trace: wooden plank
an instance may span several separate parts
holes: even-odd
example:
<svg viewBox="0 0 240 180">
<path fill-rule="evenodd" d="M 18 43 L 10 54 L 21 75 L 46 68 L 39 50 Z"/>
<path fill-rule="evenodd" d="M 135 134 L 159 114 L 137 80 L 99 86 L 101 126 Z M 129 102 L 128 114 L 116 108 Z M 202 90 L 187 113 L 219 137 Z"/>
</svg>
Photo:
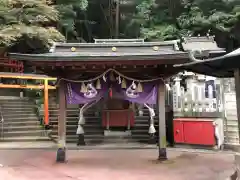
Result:
<svg viewBox="0 0 240 180">
<path fill-rule="evenodd" d="M 65 162 L 66 160 L 66 109 L 67 111 L 66 103 L 66 99 L 64 89 L 64 81 L 61 81 L 58 88 L 58 94 L 59 108 L 58 125 L 58 146 L 59 146 L 57 154 L 57 162 Z"/>
<path fill-rule="evenodd" d="M 44 86 L 42 85 L 23 85 L 9 84 L 0 84 L 0 88 L 5 88 L 20 89 L 44 89 Z M 52 90 L 57 88 L 55 87 L 57 86 L 54 86 L 48 85 L 48 89 Z"/>
<path fill-rule="evenodd" d="M 158 159 L 161 160 L 165 160 L 167 159 L 166 144 L 166 130 L 165 113 L 165 86 L 162 81 L 159 85 L 158 92 L 158 109 L 159 123 L 158 121 L 159 127 L 159 137 L 158 141 L 159 155 Z"/>
</svg>

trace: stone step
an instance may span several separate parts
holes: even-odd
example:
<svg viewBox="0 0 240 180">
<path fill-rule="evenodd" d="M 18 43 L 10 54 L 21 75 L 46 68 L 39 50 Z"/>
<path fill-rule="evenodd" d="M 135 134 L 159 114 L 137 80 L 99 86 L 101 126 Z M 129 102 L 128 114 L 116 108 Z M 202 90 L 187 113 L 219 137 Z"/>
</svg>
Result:
<svg viewBox="0 0 240 180">
<path fill-rule="evenodd" d="M 104 131 L 100 129 L 95 129 L 91 130 L 87 129 L 84 129 L 85 133 L 85 135 L 89 135 L 100 134 L 104 134 Z M 77 128 L 75 129 L 70 130 L 68 129 L 66 133 L 68 135 L 75 135 L 77 130 Z M 57 135 L 58 133 L 57 129 L 53 129 L 52 131 L 52 135 L 53 134 Z"/>
<path fill-rule="evenodd" d="M 97 125 L 92 124 L 94 125 L 89 124 L 91 125 L 87 124 L 85 124 L 84 127 L 84 129 L 92 129 L 94 128 L 97 129 L 95 128 L 100 129 L 103 127 L 101 125 L 95 126 Z M 67 124 L 67 129 L 69 130 L 76 129 L 78 125 L 77 126 L 77 122 L 76 124 Z M 56 124 L 51 125 L 53 126 L 53 129 L 57 129 L 58 127 L 58 125 Z"/>
<path fill-rule="evenodd" d="M 29 104 L 29 103 L 33 104 L 35 102 L 30 101 L 32 100 L 26 99 L 0 99 L 0 103 L 3 104 Z"/>
<path fill-rule="evenodd" d="M 120 143 L 124 144 L 132 142 L 133 142 L 135 141 L 131 138 L 125 139 L 121 138 L 111 139 L 104 137 L 103 141 L 105 145 L 106 144 L 119 143 Z"/>
<path fill-rule="evenodd" d="M 104 137 L 105 136 L 101 135 L 95 134 L 97 135 L 85 135 L 85 140 L 96 139 L 103 139 Z M 67 136 L 67 140 L 73 139 L 72 140 L 74 139 L 75 140 L 79 139 L 78 138 L 78 137 L 75 133 L 75 135 L 69 135 Z M 58 136 L 55 134 L 51 136 L 55 139 L 58 139 Z"/>
<path fill-rule="evenodd" d="M 140 128 L 143 127 L 149 127 L 149 123 L 145 123 L 139 124 L 140 123 L 135 123 L 134 127 Z"/>
<path fill-rule="evenodd" d="M 37 125 L 38 122 L 40 125 L 40 121 L 36 118 L 35 119 L 33 118 L 25 118 L 19 117 L 21 118 L 4 118 L 4 124 L 13 123 L 20 123 L 21 125 L 23 124 L 20 122 L 31 123 L 34 121 Z"/>
<path fill-rule="evenodd" d="M 99 124 L 101 124 L 102 120 L 101 122 L 101 119 L 97 118 L 93 117 L 95 118 L 91 118 L 87 117 L 86 119 L 85 117 L 85 123 L 88 124 L 88 123 L 90 124 L 94 123 Z M 69 123 L 73 124 L 75 123 L 77 124 L 79 119 L 78 118 L 68 117 L 66 119 L 68 124 Z M 50 118 L 50 121 L 53 123 L 58 123 L 58 118 Z"/>
<path fill-rule="evenodd" d="M 38 121 L 33 120 L 25 121 L 27 120 L 23 121 L 8 121 L 4 122 L 4 126 L 25 126 L 30 125 L 28 126 L 36 125 L 40 125 L 40 122 Z"/>
<path fill-rule="evenodd" d="M 4 132 L 4 137 L 16 137 L 20 136 L 18 137 L 25 136 L 44 136 L 46 134 L 44 130 L 36 130 L 32 131 L 28 130 L 26 131 L 18 131 Z"/>
<path fill-rule="evenodd" d="M 2 107 L 11 107 L 9 108 L 14 107 L 29 107 L 38 106 L 36 104 L 29 102 L 27 103 L 2 103 Z"/>
<path fill-rule="evenodd" d="M 3 114 L 4 121 L 5 120 L 17 120 L 17 119 L 21 120 L 25 119 L 30 120 L 37 120 L 38 118 L 34 113 L 22 114 L 12 114 L 14 113 L 10 114 L 11 113 L 7 114 Z"/>
<path fill-rule="evenodd" d="M 32 113 L 36 114 L 35 113 L 34 109 L 3 109 L 2 111 L 3 115 L 16 114 L 20 115 L 25 114 L 34 114 Z"/>
<path fill-rule="evenodd" d="M 31 126 L 33 125 L 19 126 L 14 126 L 16 125 L 12 126 L 8 125 L 9 126 L 5 126 L 3 127 L 4 131 L 4 132 L 17 131 L 37 131 L 42 130 L 42 127 L 39 125 Z"/>
<path fill-rule="evenodd" d="M 4 137 L 1 139 L 0 140 L 0 141 L 7 142 L 28 142 L 43 141 L 50 141 L 50 138 L 45 136 L 18 136 L 16 137 Z"/>
</svg>

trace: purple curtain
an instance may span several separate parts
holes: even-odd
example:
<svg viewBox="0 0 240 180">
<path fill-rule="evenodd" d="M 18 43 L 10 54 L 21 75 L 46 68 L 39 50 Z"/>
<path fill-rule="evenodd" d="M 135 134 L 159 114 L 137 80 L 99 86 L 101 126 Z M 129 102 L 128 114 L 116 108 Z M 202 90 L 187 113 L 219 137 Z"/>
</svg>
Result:
<svg viewBox="0 0 240 180">
<path fill-rule="evenodd" d="M 129 82 L 126 89 L 120 88 L 122 87 L 118 84 L 117 83 L 114 87 L 116 92 L 116 97 L 127 100 L 131 102 L 142 104 L 146 103 L 149 104 L 156 104 L 157 102 L 157 85 L 153 83 L 143 83 L 141 84 L 142 88 L 142 92 L 139 92 L 137 87 L 137 83 L 134 85 L 133 86 L 131 81 L 131 85 Z"/>
<path fill-rule="evenodd" d="M 86 88 L 86 92 L 84 93 L 81 92 L 81 83 L 67 83 L 66 86 L 66 99 L 68 104 L 82 104 L 89 103 L 93 101 L 98 101 L 107 94 L 108 90 L 106 84 L 103 83 L 101 89 L 96 89 L 93 85 L 89 84 L 88 84 Z"/>
<path fill-rule="evenodd" d="M 101 89 L 96 89 L 93 85 L 89 84 L 87 86 L 87 91 L 84 93 L 81 92 L 81 83 L 67 83 L 66 86 L 66 95 L 67 103 L 70 104 L 82 104 L 89 103 L 93 101 L 98 101 L 102 98 L 108 96 L 108 92 L 109 87 L 111 87 L 113 92 L 113 98 L 123 99 L 127 100 L 131 102 L 142 104 L 146 103 L 149 104 L 156 104 L 157 102 L 157 83 L 141 83 L 142 89 L 140 93 L 139 88 L 137 83 L 127 82 L 127 88 L 123 89 L 120 83 L 119 85 L 116 81 L 115 83 L 111 83 L 101 82 Z"/>
</svg>

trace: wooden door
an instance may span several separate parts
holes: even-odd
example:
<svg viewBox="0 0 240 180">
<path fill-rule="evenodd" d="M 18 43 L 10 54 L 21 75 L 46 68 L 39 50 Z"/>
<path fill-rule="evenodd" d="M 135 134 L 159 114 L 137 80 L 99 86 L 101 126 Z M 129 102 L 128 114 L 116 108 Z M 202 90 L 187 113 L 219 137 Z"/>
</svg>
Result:
<svg viewBox="0 0 240 180">
<path fill-rule="evenodd" d="M 178 120 L 174 120 L 174 129 L 173 127 L 174 131 L 174 139 L 175 143 L 184 143 L 184 133 L 183 124 L 182 122 Z"/>
</svg>

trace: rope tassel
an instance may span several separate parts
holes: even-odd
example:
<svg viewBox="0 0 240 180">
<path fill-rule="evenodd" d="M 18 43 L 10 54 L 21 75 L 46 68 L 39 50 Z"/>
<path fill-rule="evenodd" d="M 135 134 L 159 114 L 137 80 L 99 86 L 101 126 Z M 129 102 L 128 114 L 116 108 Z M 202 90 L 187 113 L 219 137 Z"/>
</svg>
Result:
<svg viewBox="0 0 240 180">
<path fill-rule="evenodd" d="M 150 120 L 150 124 L 148 133 L 151 134 L 157 133 L 156 132 L 156 130 L 154 126 L 154 120 L 155 114 L 154 109 L 149 106 L 146 104 L 143 105 L 148 108 L 149 112 Z"/>
<path fill-rule="evenodd" d="M 157 133 L 156 132 L 156 130 L 154 126 L 154 122 L 153 119 L 150 119 L 150 124 L 148 133 L 151 134 Z"/>
<path fill-rule="evenodd" d="M 84 134 L 84 130 L 81 124 L 78 124 L 77 132 L 76 133 L 77 135 Z"/>
<path fill-rule="evenodd" d="M 143 92 L 143 87 L 141 83 L 139 82 L 137 86 L 137 91 L 139 92 Z"/>
<path fill-rule="evenodd" d="M 125 89 L 127 88 L 126 81 L 125 79 L 122 79 L 121 86 L 124 90 Z"/>
<path fill-rule="evenodd" d="M 87 90 L 85 83 L 82 83 L 81 86 L 81 90 L 80 91 L 81 93 L 85 93 Z"/>
<path fill-rule="evenodd" d="M 101 88 L 101 83 L 100 79 L 98 79 L 96 85 L 96 89 L 100 90 Z"/>
</svg>

